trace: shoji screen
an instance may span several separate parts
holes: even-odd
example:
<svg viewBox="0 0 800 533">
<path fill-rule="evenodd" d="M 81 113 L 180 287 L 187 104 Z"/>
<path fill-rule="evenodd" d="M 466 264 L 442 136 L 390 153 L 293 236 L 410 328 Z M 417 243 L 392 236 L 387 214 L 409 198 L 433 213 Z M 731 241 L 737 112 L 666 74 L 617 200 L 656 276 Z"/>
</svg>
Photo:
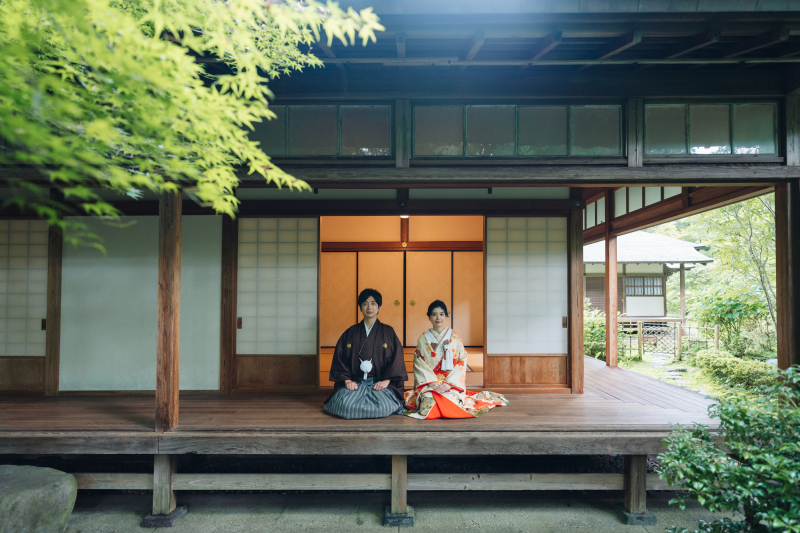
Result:
<svg viewBox="0 0 800 533">
<path fill-rule="evenodd" d="M 234 388 L 256 390 L 280 387 L 315 387 L 317 380 L 317 295 L 318 257 L 318 218 L 262 218 L 264 219 L 239 219 L 237 316 L 242 325 L 237 331 Z"/>
<path fill-rule="evenodd" d="M 567 387 L 567 373 L 568 330 L 563 326 L 568 307 L 568 272 L 567 221 L 566 217 L 488 217 L 486 224 L 487 297 L 487 387 L 492 383 L 517 387 L 533 387 L 538 386 Z"/>
</svg>

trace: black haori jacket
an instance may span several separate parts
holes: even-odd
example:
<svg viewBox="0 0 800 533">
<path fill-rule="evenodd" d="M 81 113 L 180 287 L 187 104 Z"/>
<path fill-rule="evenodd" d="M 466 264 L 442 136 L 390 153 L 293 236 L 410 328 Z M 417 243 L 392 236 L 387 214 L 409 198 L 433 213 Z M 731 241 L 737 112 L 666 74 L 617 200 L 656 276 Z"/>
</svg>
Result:
<svg viewBox="0 0 800 533">
<path fill-rule="evenodd" d="M 405 366 L 403 354 L 403 347 L 393 328 L 376 320 L 370 333 L 370 337 L 375 336 L 371 343 L 369 353 L 362 351 L 360 358 L 364 360 L 371 359 L 373 364 L 373 373 L 374 381 L 390 380 L 389 387 L 399 401 L 403 402 L 403 388 L 408 376 Z M 345 380 L 357 381 L 364 374 L 360 369 L 359 351 L 361 347 L 361 342 L 367 340 L 364 323 L 362 321 L 347 329 L 338 340 L 333 356 L 329 379 L 335 383 L 334 394 L 344 386 Z"/>
</svg>

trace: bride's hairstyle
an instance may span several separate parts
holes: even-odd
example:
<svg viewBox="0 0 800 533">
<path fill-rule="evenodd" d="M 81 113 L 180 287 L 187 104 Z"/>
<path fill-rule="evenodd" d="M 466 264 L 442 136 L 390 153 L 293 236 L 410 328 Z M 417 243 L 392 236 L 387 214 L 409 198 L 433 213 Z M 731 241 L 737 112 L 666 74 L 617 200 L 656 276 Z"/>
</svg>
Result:
<svg viewBox="0 0 800 533">
<path fill-rule="evenodd" d="M 446 305 L 443 301 L 439 300 L 434 300 L 428 307 L 427 316 L 430 317 L 433 313 L 436 308 L 441 308 L 444 312 L 446 317 L 449 317 L 449 313 Z"/>
</svg>

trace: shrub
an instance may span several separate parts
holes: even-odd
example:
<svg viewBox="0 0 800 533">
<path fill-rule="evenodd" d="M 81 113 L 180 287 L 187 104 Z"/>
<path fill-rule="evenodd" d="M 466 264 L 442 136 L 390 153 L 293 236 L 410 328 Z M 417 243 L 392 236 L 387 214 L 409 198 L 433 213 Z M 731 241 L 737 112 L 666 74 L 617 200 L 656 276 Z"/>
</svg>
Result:
<svg viewBox="0 0 800 533">
<path fill-rule="evenodd" d="M 605 340 L 601 341 L 596 341 L 584 342 L 584 354 L 593 357 L 602 361 L 606 361 L 606 344 Z"/>
<path fill-rule="evenodd" d="M 739 359 L 727 352 L 710 349 L 697 352 L 694 357 L 694 364 L 711 377 L 727 385 L 742 387 L 746 389 L 753 389 L 758 387 L 771 385 L 775 379 L 774 368 L 765 362 Z"/>
<path fill-rule="evenodd" d="M 682 486 L 704 506 L 711 511 L 725 511 L 744 514 L 744 522 L 719 521 L 701 525 L 701 532 L 766 531 L 781 531 L 800 532 L 800 367 L 796 366 L 779 374 L 783 380 L 773 379 L 771 384 L 757 387 L 758 395 L 752 398 L 743 391 L 731 391 L 709 408 L 709 415 L 720 420 L 718 434 L 712 434 L 703 424 L 689 428 L 678 425 L 665 441 L 667 452 L 659 455 L 661 465 L 659 475 L 673 485 Z M 670 501 L 684 509 L 688 495 L 684 494 Z"/>
</svg>

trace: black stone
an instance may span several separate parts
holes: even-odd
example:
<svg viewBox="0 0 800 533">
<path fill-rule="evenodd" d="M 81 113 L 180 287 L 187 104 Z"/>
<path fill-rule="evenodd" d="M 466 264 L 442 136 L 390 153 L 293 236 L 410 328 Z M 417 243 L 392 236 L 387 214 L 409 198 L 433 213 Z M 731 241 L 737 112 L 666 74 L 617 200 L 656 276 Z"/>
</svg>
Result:
<svg viewBox="0 0 800 533">
<path fill-rule="evenodd" d="M 173 512 L 168 515 L 146 515 L 140 527 L 152 528 L 161 527 L 173 527 L 178 520 L 186 514 L 188 510 L 186 506 L 178 506 Z"/>
<path fill-rule="evenodd" d="M 396 514 L 391 513 L 391 507 L 386 505 L 384 517 L 384 526 L 398 527 L 396 526 L 405 527 L 414 527 L 414 510 L 412 506 L 408 506 L 408 513 Z"/>
<path fill-rule="evenodd" d="M 655 514 L 651 512 L 647 512 L 644 514 L 633 514 L 626 511 L 622 504 L 618 504 L 614 507 L 616 512 L 623 522 L 627 525 L 635 525 L 639 526 L 654 525 L 658 522 Z"/>
</svg>

